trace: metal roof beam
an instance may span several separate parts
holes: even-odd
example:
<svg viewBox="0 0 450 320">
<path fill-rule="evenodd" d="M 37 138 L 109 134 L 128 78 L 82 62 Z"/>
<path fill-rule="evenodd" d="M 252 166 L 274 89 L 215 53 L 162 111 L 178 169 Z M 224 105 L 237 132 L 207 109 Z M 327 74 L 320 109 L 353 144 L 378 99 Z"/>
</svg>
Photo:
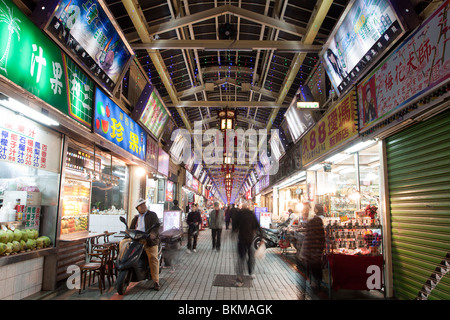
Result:
<svg viewBox="0 0 450 320">
<path fill-rule="evenodd" d="M 150 36 L 147 27 L 146 21 L 144 16 L 139 5 L 136 0 L 122 0 L 122 2 L 139 35 L 140 38 L 143 42 L 150 41 Z M 160 53 L 148 49 L 149 58 L 150 57 L 161 78 L 162 81 L 170 97 L 172 102 L 177 105 L 179 101 L 178 100 L 177 93 L 175 87 L 170 79 L 167 69 L 165 65 L 162 57 Z M 176 109 L 182 119 L 182 120 L 188 131 L 192 132 L 192 129 L 190 123 L 184 110 L 176 105 Z"/>
<path fill-rule="evenodd" d="M 317 3 L 314 9 L 307 27 L 308 30 L 304 38 L 301 39 L 304 44 L 312 44 L 314 40 L 319 33 L 318 32 L 333 2 L 332 0 L 322 0 Z M 289 71 L 282 86 L 277 103 L 278 105 L 283 102 L 292 85 L 305 58 L 307 54 L 301 53 L 297 53 L 292 61 Z M 275 108 L 272 112 L 269 118 L 267 126 L 267 129 L 269 132 L 279 111 L 279 108 Z"/>
<path fill-rule="evenodd" d="M 188 108 L 195 108 L 200 107 L 209 108 L 213 107 L 232 108 L 276 108 L 278 109 L 283 108 L 287 108 L 290 106 L 286 104 L 280 106 L 276 105 L 276 102 L 260 101 L 178 101 L 178 104 L 173 104 L 167 103 L 167 107 Z"/>
<path fill-rule="evenodd" d="M 259 40 L 153 40 L 149 43 L 135 44 L 131 45 L 133 50 L 140 50 L 144 49 L 149 50 L 188 49 L 192 49 L 212 51 L 234 50 L 243 51 L 266 50 L 274 50 L 286 52 L 294 52 L 317 53 L 322 50 L 322 46 L 320 45 L 305 44 L 300 41 L 281 41 Z"/>
</svg>

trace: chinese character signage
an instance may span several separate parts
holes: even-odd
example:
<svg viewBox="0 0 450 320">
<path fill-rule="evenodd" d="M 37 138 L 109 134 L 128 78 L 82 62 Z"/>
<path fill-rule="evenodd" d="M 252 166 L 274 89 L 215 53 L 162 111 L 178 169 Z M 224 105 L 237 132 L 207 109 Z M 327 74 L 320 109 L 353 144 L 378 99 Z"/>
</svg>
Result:
<svg viewBox="0 0 450 320">
<path fill-rule="evenodd" d="M 255 214 L 259 223 L 262 228 L 270 228 L 271 222 L 272 224 L 271 217 L 271 213 L 269 212 L 267 207 L 255 207 Z"/>
<path fill-rule="evenodd" d="M 49 22 L 46 28 L 47 32 L 52 35 L 56 42 L 76 56 L 79 61 L 91 74 L 95 78 L 107 89 L 111 91 L 115 88 L 116 84 L 121 81 L 124 71 L 132 55 L 125 43 L 122 39 L 109 18 L 105 10 L 97 0 L 61 0 Z"/>
<path fill-rule="evenodd" d="M 9 0 L 2 0 L 0 4 L 0 51 L 0 74 L 46 102 L 60 111 L 91 129 L 93 96 L 93 83 L 44 33 L 38 28 Z"/>
<path fill-rule="evenodd" d="M 133 119 L 140 123 L 157 139 L 159 139 L 169 119 L 169 114 L 164 105 L 161 98 L 155 88 L 151 85 L 147 85 L 143 91 L 135 107 L 132 115 Z M 170 135 L 167 141 L 171 141 L 170 137 L 172 133 L 171 127 L 167 128 Z M 171 122 L 169 124 L 173 128 L 174 124 Z"/>
<path fill-rule="evenodd" d="M 104 93 L 98 88 L 96 88 L 95 97 L 95 119 L 94 132 L 95 132 L 133 155 L 145 161 L 147 139 L 147 133 L 135 122 L 116 104 Z"/>
<path fill-rule="evenodd" d="M 449 13 L 449 1 L 446 2 L 431 16 L 373 71 L 358 86 L 360 132 L 365 131 L 375 123 L 401 108 L 414 99 L 422 95 L 427 91 L 450 77 L 450 48 L 446 48 L 450 35 L 447 31 L 450 27 L 450 22 L 447 17 Z"/>
<path fill-rule="evenodd" d="M 356 0 L 345 17 L 333 36 L 329 39 L 322 52 L 322 57 L 330 79 L 338 93 L 342 93 L 352 85 L 364 71 L 368 69 L 373 62 L 385 52 L 398 39 L 403 35 L 404 31 L 394 10 L 391 6 L 388 0 Z"/>
<path fill-rule="evenodd" d="M 60 172 L 61 137 L 57 134 L 49 131 L 44 127 L 33 121 L 27 119 L 1 107 L 0 108 L 0 160 L 28 166 L 33 168 L 46 170 L 56 172 Z"/>
<path fill-rule="evenodd" d="M 357 122 L 356 90 L 353 89 L 334 107 L 323 116 L 316 124 L 301 140 L 302 156 L 302 165 L 305 166 L 326 153 L 342 144 L 342 143 L 358 135 Z"/>
</svg>

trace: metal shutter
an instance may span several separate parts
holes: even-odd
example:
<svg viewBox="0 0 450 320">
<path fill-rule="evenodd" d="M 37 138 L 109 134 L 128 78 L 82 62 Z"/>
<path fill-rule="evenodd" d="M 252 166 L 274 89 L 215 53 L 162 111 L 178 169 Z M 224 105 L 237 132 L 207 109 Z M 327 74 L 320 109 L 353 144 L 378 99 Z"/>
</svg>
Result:
<svg viewBox="0 0 450 320">
<path fill-rule="evenodd" d="M 392 236 L 393 285 L 395 297 L 401 299 L 450 300 L 450 294 L 450 258 L 450 110 L 423 122 L 410 127 L 386 139 L 386 143 Z"/>
</svg>

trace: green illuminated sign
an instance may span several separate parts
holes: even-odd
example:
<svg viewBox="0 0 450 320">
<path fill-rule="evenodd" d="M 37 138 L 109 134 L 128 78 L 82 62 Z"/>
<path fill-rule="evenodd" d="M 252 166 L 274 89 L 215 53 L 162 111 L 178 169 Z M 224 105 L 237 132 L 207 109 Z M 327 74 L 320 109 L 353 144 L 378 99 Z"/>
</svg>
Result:
<svg viewBox="0 0 450 320">
<path fill-rule="evenodd" d="M 79 122 L 90 128 L 92 119 L 92 109 L 94 85 L 66 55 L 9 0 L 0 0 L 0 74 Z"/>
<path fill-rule="evenodd" d="M 297 108 L 312 109 L 318 109 L 319 107 L 319 103 L 317 102 L 297 102 Z"/>
</svg>

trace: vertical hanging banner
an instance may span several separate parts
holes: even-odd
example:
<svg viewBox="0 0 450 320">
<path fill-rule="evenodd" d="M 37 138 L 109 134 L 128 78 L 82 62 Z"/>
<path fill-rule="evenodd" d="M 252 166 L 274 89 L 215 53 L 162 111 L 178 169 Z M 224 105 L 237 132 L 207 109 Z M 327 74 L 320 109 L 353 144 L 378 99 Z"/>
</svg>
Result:
<svg viewBox="0 0 450 320">
<path fill-rule="evenodd" d="M 450 22 L 448 18 L 450 1 L 445 1 L 434 13 L 372 72 L 358 85 L 358 91 L 360 124 L 360 131 L 364 132 L 378 122 L 404 106 L 417 97 L 448 79 L 450 75 L 450 48 L 446 48 L 450 35 Z"/>
<path fill-rule="evenodd" d="M 91 129 L 92 116 L 93 92 L 94 87 L 92 81 L 44 34 L 9 0 L 0 0 L 0 74 L 75 120 Z"/>
<path fill-rule="evenodd" d="M 302 156 L 302 165 L 305 166 L 325 154 L 341 145 L 344 142 L 358 135 L 357 119 L 356 90 L 354 89 L 344 96 L 342 100 L 324 115 L 317 123 L 301 140 Z"/>
<path fill-rule="evenodd" d="M 147 136 L 146 132 L 135 122 L 116 104 L 104 93 L 98 88 L 96 88 L 95 95 L 95 121 L 94 132 L 105 138 L 131 154 L 145 161 L 146 152 Z"/>
<path fill-rule="evenodd" d="M 58 2 L 52 1 L 46 1 L 39 5 L 33 15 L 37 24 L 41 24 L 43 19 L 45 19 L 51 12 L 51 16 L 45 27 L 45 31 L 59 44 L 74 56 L 78 62 L 85 67 L 92 77 L 98 80 L 107 90 L 112 91 L 121 80 L 132 56 L 132 51 L 121 37 L 113 24 L 112 19 L 102 5 L 100 1 L 94 0 L 62 0 Z"/>
</svg>

